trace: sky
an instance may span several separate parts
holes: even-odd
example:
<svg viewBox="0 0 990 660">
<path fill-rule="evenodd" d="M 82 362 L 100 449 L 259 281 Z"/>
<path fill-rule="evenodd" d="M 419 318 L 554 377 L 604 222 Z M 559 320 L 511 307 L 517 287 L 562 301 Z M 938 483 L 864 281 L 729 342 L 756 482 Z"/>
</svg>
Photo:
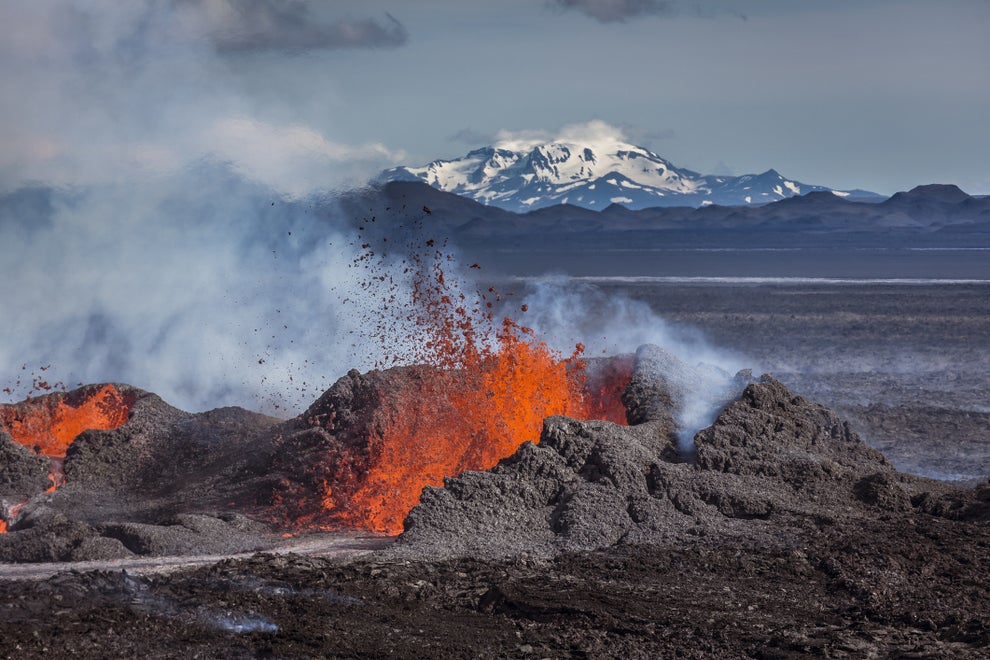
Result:
<svg viewBox="0 0 990 660">
<path fill-rule="evenodd" d="M 802 183 L 891 193 L 931 182 L 954 183 L 973 194 L 990 194 L 990 0 L 679 1 L 641 0 L 152 0 L 0 0 L 0 400 L 19 401 L 41 380 L 67 384 L 118 381 L 150 390 L 187 411 L 234 404 L 279 415 L 299 412 L 349 368 L 371 369 L 387 348 L 368 335 L 367 274 L 355 269 L 354 229 L 336 206 L 337 192 L 364 185 L 384 168 L 456 157 L 497 140 L 526 141 L 605 130 L 701 173 L 756 173 L 772 168 Z M 660 327 L 663 321 L 652 316 L 635 327 Z M 616 310 L 593 318 L 627 318 Z M 621 336 L 610 329 L 585 334 Z"/>
<path fill-rule="evenodd" d="M 434 158 L 455 158 L 500 136 L 537 133 L 551 138 L 567 127 L 597 120 L 621 130 L 631 142 L 653 149 L 677 165 L 705 173 L 753 173 L 773 168 L 805 183 L 890 193 L 931 182 L 954 183 L 975 194 L 990 194 L 990 129 L 990 0 L 735 0 L 686 2 L 653 0 L 348 0 L 134 0 L 39 0 L 0 3 L 0 144 L 0 191 L 30 182 L 82 185 L 179 170 L 203 158 L 229 162 L 238 172 L 292 196 L 358 185 L 388 165 L 422 165 Z"/>
</svg>

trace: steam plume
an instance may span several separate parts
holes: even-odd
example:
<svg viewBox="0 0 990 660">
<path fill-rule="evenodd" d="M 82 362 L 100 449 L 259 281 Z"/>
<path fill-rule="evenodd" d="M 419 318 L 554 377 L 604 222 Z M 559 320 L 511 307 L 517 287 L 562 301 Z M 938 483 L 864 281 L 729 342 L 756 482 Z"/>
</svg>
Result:
<svg viewBox="0 0 990 660">
<path fill-rule="evenodd" d="M 681 360 L 683 368 L 663 375 L 683 394 L 683 403 L 677 414 L 681 449 L 690 453 L 695 432 L 711 423 L 722 406 L 737 393 L 734 376 L 738 371 L 755 366 L 744 357 L 713 346 L 697 328 L 671 323 L 659 316 L 645 303 L 620 294 L 606 294 L 594 286 L 557 277 L 548 277 L 528 282 L 522 301 L 527 310 L 520 319 L 561 352 L 572 348 L 578 341 L 585 345 L 585 354 L 590 357 L 628 352 L 643 344 L 655 344 Z"/>
<path fill-rule="evenodd" d="M 123 186 L 104 186 L 75 194 L 39 188 L 5 197 L 7 212 L 0 216 L 0 277 L 4 283 L 5 336 L 0 344 L 1 382 L 10 384 L 21 377 L 21 369 L 52 365 L 45 378 L 72 386 L 79 382 L 124 381 L 159 393 L 173 404 L 193 410 L 235 404 L 275 411 L 304 405 L 350 367 L 367 367 L 348 307 L 339 304 L 351 285 L 349 245 L 333 204 L 325 200 L 289 201 L 268 188 L 249 183 L 222 167 L 204 164 L 195 170 L 173 177 Z M 9 392 L 12 398 L 25 395 L 23 378 L 20 391 Z"/>
</svg>

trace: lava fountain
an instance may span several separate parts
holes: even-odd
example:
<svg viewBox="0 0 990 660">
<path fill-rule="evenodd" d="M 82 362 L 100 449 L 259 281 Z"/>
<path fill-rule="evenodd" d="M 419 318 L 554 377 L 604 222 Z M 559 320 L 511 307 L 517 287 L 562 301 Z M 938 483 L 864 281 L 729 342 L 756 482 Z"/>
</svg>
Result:
<svg viewBox="0 0 990 660">
<path fill-rule="evenodd" d="M 556 415 L 627 423 L 620 396 L 632 373 L 632 359 L 586 360 L 580 343 L 570 355 L 561 355 L 510 316 L 496 320 L 496 306 L 508 300 L 492 288 L 469 295 L 449 281 L 444 268 L 455 260 L 432 241 L 425 241 L 426 251 L 401 262 L 403 272 L 411 275 L 408 306 L 402 299 L 402 287 L 373 267 L 366 288 L 382 300 L 382 313 L 369 324 L 386 355 L 393 355 L 396 343 L 407 347 L 406 358 L 417 366 L 397 366 L 363 375 L 351 372 L 346 404 L 336 399 L 332 389 L 301 418 L 325 453 L 309 474 L 308 485 L 289 484 L 277 495 L 277 504 L 292 525 L 336 529 L 365 529 L 388 534 L 401 533 L 405 516 L 418 502 L 423 486 L 442 486 L 443 480 L 469 470 L 487 470 L 515 452 L 525 441 L 538 442 L 544 418 Z M 364 267 L 375 258 L 370 243 L 362 244 L 366 251 L 357 261 Z M 396 309 L 404 310 L 398 323 L 395 319 Z M 319 492 L 318 502 L 309 494 Z"/>
</svg>

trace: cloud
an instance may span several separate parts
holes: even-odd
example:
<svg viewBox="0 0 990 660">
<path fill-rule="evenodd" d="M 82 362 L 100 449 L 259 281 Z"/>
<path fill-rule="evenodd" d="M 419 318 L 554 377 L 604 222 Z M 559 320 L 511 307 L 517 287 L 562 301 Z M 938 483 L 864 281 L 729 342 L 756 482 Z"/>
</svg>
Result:
<svg viewBox="0 0 990 660">
<path fill-rule="evenodd" d="M 624 142 L 628 139 L 625 130 L 619 126 L 612 125 L 604 121 L 595 119 L 587 122 L 569 124 L 562 127 L 558 133 L 555 139 L 561 142 L 590 140 L 597 142 L 607 141 Z"/>
<path fill-rule="evenodd" d="M 329 19 L 314 9 L 320 4 L 301 0 L 175 0 L 177 8 L 186 13 L 185 19 L 189 25 L 204 24 L 218 51 L 228 53 L 259 51 L 284 51 L 293 52 L 355 48 L 392 48 L 404 45 L 408 40 L 408 33 L 404 25 L 388 13 L 384 23 L 372 18 L 357 19 L 349 18 Z"/>
<path fill-rule="evenodd" d="M 585 122 L 567 124 L 554 131 L 542 129 L 509 130 L 504 128 L 493 134 L 469 128 L 462 129 L 449 136 L 448 140 L 467 144 L 473 147 L 484 145 L 493 145 L 500 148 L 516 151 L 527 151 L 541 144 L 555 142 L 572 142 L 581 143 L 585 141 L 627 143 L 650 148 L 656 143 L 674 138 L 676 134 L 673 129 L 643 129 L 628 123 L 612 124 L 601 120 L 595 119 Z"/>
<path fill-rule="evenodd" d="M 661 0 L 553 0 L 553 5 L 564 10 L 576 10 L 603 23 L 622 22 L 628 19 L 652 15 L 668 16 L 676 13 L 674 3 Z"/>
<path fill-rule="evenodd" d="M 541 129 L 531 129 L 515 130 L 501 129 L 496 132 L 494 144 L 498 148 L 507 149 L 513 151 L 527 151 L 539 145 L 553 140 L 554 136 L 551 132 Z"/>
<path fill-rule="evenodd" d="M 230 163 L 234 170 L 255 181 L 262 182 L 291 197 L 297 198 L 322 187 L 342 169 L 347 169 L 356 175 L 352 181 L 340 180 L 341 184 L 359 185 L 367 179 L 365 175 L 406 158 L 404 152 L 391 150 L 379 143 L 355 146 L 332 142 L 313 128 L 302 125 L 275 125 L 244 117 L 228 117 L 217 120 L 202 137 L 202 143 L 210 148 L 214 158 Z"/>
<path fill-rule="evenodd" d="M 724 14 L 744 21 L 748 20 L 748 16 L 729 6 L 720 6 L 716 3 L 699 4 L 695 3 L 682 8 L 682 3 L 671 0 L 550 0 L 550 5 L 562 11 L 578 11 L 603 23 L 624 22 L 629 19 L 651 16 L 657 16 L 666 18 L 684 16 L 699 18 L 714 18 Z"/>
<path fill-rule="evenodd" d="M 223 162 L 239 173 L 293 197 L 360 183 L 405 155 L 378 143 L 353 143 L 332 134 L 335 126 L 329 106 L 334 99 L 333 77 L 325 74 L 314 87 L 313 74 L 322 72 L 325 53 L 309 58 L 294 57 L 301 48 L 353 48 L 396 43 L 402 28 L 396 21 L 385 27 L 385 37 L 367 21 L 334 18 L 323 4 L 269 0 L 150 0 L 125 4 L 103 0 L 79 4 L 64 1 L 17 4 L 0 8 L 0 135 L 0 191 L 12 191 L 23 185 L 84 186 L 143 176 L 167 176 L 206 158 Z M 255 40 L 240 45 L 257 53 L 250 66 L 240 67 L 229 52 L 218 52 L 243 37 Z M 320 108 L 320 112 L 296 113 L 297 104 Z"/>
<path fill-rule="evenodd" d="M 495 136 L 495 146 L 515 151 L 527 151 L 541 144 L 557 142 L 566 143 L 581 143 L 588 142 L 605 143 L 609 142 L 620 143 L 629 143 L 631 139 L 630 135 L 641 136 L 641 132 L 637 131 L 626 125 L 614 125 L 599 119 L 589 121 L 567 124 L 554 131 L 541 129 L 513 130 L 499 130 Z"/>
</svg>

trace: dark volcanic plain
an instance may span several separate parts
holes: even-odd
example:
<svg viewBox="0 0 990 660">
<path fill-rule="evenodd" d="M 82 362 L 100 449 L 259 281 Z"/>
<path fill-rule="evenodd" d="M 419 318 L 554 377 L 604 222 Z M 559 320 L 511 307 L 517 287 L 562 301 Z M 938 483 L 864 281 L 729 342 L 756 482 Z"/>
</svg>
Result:
<svg viewBox="0 0 990 660">
<path fill-rule="evenodd" d="M 570 264 L 590 279 L 571 283 L 646 302 L 668 321 L 700 328 L 713 344 L 745 356 L 774 379 L 745 379 L 714 425 L 695 436 L 695 457 L 678 455 L 670 414 L 680 400 L 669 374 L 684 367 L 660 353 L 643 352 L 640 362 L 661 368 L 638 371 L 625 399 L 633 427 L 550 419 L 539 446 L 527 445 L 489 473 L 467 473 L 443 490 L 429 489 L 407 521 L 407 533 L 381 551 L 348 558 L 273 552 L 158 573 L 71 570 L 30 580 L 0 579 L 0 657 L 615 657 L 776 658 L 809 657 L 987 658 L 990 641 L 990 283 L 685 282 L 668 278 L 721 270 L 719 276 L 978 277 L 987 264 L 974 252 L 954 263 L 926 254 L 866 264 L 853 252 L 806 259 L 791 253 L 782 266 L 772 254 L 738 254 L 682 252 L 665 267 L 644 253 L 594 272 L 587 252 L 543 261 L 540 251 L 502 254 L 503 273 L 528 276 Z"/>
</svg>

